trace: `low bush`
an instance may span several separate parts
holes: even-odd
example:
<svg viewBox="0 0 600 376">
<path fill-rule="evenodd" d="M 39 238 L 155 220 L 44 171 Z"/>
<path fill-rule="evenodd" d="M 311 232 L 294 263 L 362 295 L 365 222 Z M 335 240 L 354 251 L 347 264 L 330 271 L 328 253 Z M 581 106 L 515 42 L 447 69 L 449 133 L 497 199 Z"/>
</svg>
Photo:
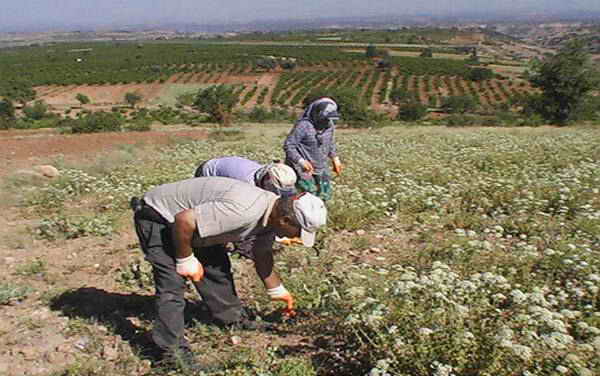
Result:
<svg viewBox="0 0 600 376">
<path fill-rule="evenodd" d="M 9 305 L 12 303 L 20 301 L 26 298 L 32 291 L 29 287 L 16 285 L 11 283 L 2 283 L 0 286 L 0 305 Z"/>
<path fill-rule="evenodd" d="M 114 232 L 114 219 L 105 215 L 94 215 L 85 217 L 73 218 L 68 218 L 60 215 L 50 218 L 46 218 L 42 220 L 40 224 L 36 229 L 36 235 L 41 238 L 48 240 L 67 239 L 73 239 L 88 236 L 107 236 Z"/>
<path fill-rule="evenodd" d="M 218 128 L 212 129 L 209 133 L 209 138 L 216 141 L 237 141 L 243 139 L 245 136 L 243 131 L 239 128 L 232 128 L 229 127 L 225 128 Z"/>
<path fill-rule="evenodd" d="M 444 121 L 448 127 L 453 127 L 472 126 L 477 124 L 478 117 L 472 115 L 458 114 L 453 114 L 446 117 Z"/>
<path fill-rule="evenodd" d="M 100 111 L 98 112 L 88 113 L 80 118 L 68 120 L 62 125 L 67 125 L 71 127 L 72 133 L 87 133 L 110 132 L 121 131 L 124 120 L 119 114 Z"/>
<path fill-rule="evenodd" d="M 427 107 L 419 102 L 410 102 L 400 106 L 399 111 L 397 117 L 398 120 L 407 121 L 414 121 L 419 120 L 423 118 L 427 115 Z"/>
<path fill-rule="evenodd" d="M 53 114 L 51 116 L 47 116 L 39 120 L 34 120 L 29 118 L 25 118 L 17 119 L 13 124 L 13 128 L 18 129 L 33 129 L 50 128 L 54 128 L 59 127 L 61 122 L 61 118 Z"/>
<path fill-rule="evenodd" d="M 248 119 L 251 121 L 260 123 L 264 123 L 268 120 L 269 116 L 269 111 L 263 107 L 261 106 L 257 106 L 252 109 L 248 114 Z"/>
<path fill-rule="evenodd" d="M 162 106 L 158 109 L 150 110 L 149 114 L 151 118 L 165 125 L 171 124 L 175 124 L 183 122 L 181 115 L 183 115 L 181 111 L 177 109 L 172 109 L 174 108 L 166 106 Z"/>
<path fill-rule="evenodd" d="M 9 99 L 5 99 L 0 101 L 0 118 L 14 119 L 15 115 L 15 108 L 12 102 L 13 101 L 7 100 Z"/>
<path fill-rule="evenodd" d="M 13 119 L 10 119 L 6 117 L 0 116 L 0 130 L 6 130 L 12 128 L 14 128 L 15 122 Z"/>
<path fill-rule="evenodd" d="M 281 108 L 271 108 L 270 110 L 262 106 L 257 106 L 248 112 L 239 111 L 235 115 L 236 120 L 246 121 L 259 123 L 278 122 L 287 122 L 294 119 L 295 115 L 290 113 L 288 110 Z"/>
<path fill-rule="evenodd" d="M 23 112 L 26 117 L 33 120 L 39 120 L 43 118 L 47 115 L 48 107 L 43 101 L 39 100 L 32 105 L 28 105 L 23 108 Z"/>
<path fill-rule="evenodd" d="M 442 101 L 442 105 L 441 106 L 443 110 L 449 113 L 454 114 L 458 113 L 461 114 L 475 110 L 479 104 L 477 99 L 475 97 L 468 95 L 457 95 L 445 97 Z"/>
<path fill-rule="evenodd" d="M 494 78 L 494 74 L 492 70 L 487 68 L 475 67 L 476 68 L 471 68 L 468 73 L 467 78 L 473 81 L 477 81 L 488 80 Z"/>
</svg>

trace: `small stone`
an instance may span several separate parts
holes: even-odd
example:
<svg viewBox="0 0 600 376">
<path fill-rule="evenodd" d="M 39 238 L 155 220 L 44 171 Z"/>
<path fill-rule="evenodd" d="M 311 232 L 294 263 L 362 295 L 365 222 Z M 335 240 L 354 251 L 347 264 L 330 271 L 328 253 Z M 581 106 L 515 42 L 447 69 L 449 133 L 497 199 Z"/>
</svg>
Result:
<svg viewBox="0 0 600 376">
<path fill-rule="evenodd" d="M 84 351 L 90 343 L 90 338 L 86 336 L 84 336 L 80 338 L 75 342 L 74 346 L 80 350 Z"/>
<path fill-rule="evenodd" d="M 152 364 L 150 360 L 146 359 L 145 359 L 141 361 L 139 366 L 138 369 L 138 373 L 144 375 L 142 374 L 146 374 L 150 372 Z"/>
<path fill-rule="evenodd" d="M 20 348 L 18 352 L 23 355 L 24 359 L 29 360 L 34 360 L 38 358 L 38 355 L 36 349 L 32 346 L 24 346 Z"/>
<path fill-rule="evenodd" d="M 242 340 L 241 337 L 237 336 L 232 336 L 230 339 L 232 344 L 234 345 L 238 345 L 241 344 Z"/>
<path fill-rule="evenodd" d="M 357 230 L 356 233 L 357 235 L 362 236 L 366 234 L 366 231 L 361 229 L 359 230 Z"/>
<path fill-rule="evenodd" d="M 119 355 L 117 349 L 113 346 L 108 344 L 104 344 L 102 354 L 103 354 L 103 358 L 107 360 L 113 360 L 117 359 Z"/>
<path fill-rule="evenodd" d="M 55 178 L 61 175 L 57 168 L 51 165 L 40 165 L 35 167 L 34 166 L 34 170 L 38 172 L 45 177 L 50 178 Z"/>
<path fill-rule="evenodd" d="M 66 343 L 62 343 L 64 344 L 61 344 L 56 347 L 56 351 L 62 353 L 71 353 L 73 350 L 72 346 Z"/>
<path fill-rule="evenodd" d="M 66 353 L 55 351 L 57 352 L 49 352 L 46 354 L 46 358 L 49 363 L 54 364 L 62 364 L 66 362 L 68 357 Z"/>
</svg>

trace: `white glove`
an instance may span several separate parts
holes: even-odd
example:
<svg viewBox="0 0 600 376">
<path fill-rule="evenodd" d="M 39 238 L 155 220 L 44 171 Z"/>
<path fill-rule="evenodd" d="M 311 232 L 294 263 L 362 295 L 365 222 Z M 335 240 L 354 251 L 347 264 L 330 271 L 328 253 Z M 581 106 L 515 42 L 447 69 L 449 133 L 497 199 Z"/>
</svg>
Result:
<svg viewBox="0 0 600 376">
<path fill-rule="evenodd" d="M 314 168 L 311 162 L 308 161 L 304 159 L 300 159 L 299 162 L 299 163 L 302 167 L 304 171 L 311 174 L 314 173 Z"/>
<path fill-rule="evenodd" d="M 178 274 L 195 282 L 199 281 L 203 278 L 204 272 L 203 267 L 193 254 L 189 256 L 184 258 L 176 258 L 176 270 Z"/>
<path fill-rule="evenodd" d="M 272 288 L 267 290 L 267 294 L 268 294 L 272 301 L 280 301 L 284 302 L 287 306 L 282 310 L 287 316 L 292 317 L 296 315 L 296 313 L 294 310 L 294 299 L 287 289 L 281 283 L 278 287 Z"/>
</svg>

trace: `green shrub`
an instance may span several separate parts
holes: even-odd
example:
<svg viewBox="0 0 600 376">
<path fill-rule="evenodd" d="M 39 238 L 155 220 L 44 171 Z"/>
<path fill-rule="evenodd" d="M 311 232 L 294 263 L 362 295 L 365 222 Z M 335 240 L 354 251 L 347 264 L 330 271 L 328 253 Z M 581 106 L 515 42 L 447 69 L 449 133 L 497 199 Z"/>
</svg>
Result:
<svg viewBox="0 0 600 376">
<path fill-rule="evenodd" d="M 88 133 L 109 132 L 120 131 L 123 123 L 123 118 L 118 114 L 101 111 L 87 114 L 80 118 L 69 120 L 63 123 L 63 125 L 67 125 L 71 127 L 72 133 Z"/>
<path fill-rule="evenodd" d="M 12 128 L 14 128 L 15 124 L 15 120 L 0 116 L 0 130 L 6 130 Z"/>
<path fill-rule="evenodd" d="M 452 114 L 444 119 L 445 122 L 447 126 L 451 127 L 455 127 L 470 126 L 475 124 L 477 119 L 476 117 L 470 115 L 460 114 Z"/>
<path fill-rule="evenodd" d="M 406 90 L 400 87 L 396 87 L 398 88 L 395 88 L 390 92 L 389 97 L 392 103 L 397 105 L 403 103 L 407 102 L 413 98 L 413 95 Z"/>
<path fill-rule="evenodd" d="M 37 258 L 29 262 L 21 265 L 17 267 L 16 272 L 17 275 L 28 276 L 32 276 L 42 274 L 47 270 L 47 265 L 45 261 Z"/>
<path fill-rule="evenodd" d="M 242 130 L 238 128 L 218 128 L 216 129 L 212 129 L 209 133 L 209 138 L 218 141 L 236 141 L 240 140 L 244 138 L 244 134 Z"/>
<path fill-rule="evenodd" d="M 143 98 L 144 97 L 140 94 L 135 92 L 127 92 L 124 97 L 126 103 L 130 105 L 133 109 Z"/>
<path fill-rule="evenodd" d="M 378 51 L 375 46 L 376 45 L 370 44 L 366 47 L 365 52 L 365 56 L 368 58 L 372 58 L 378 56 Z"/>
<path fill-rule="evenodd" d="M 204 89 L 200 89 L 195 98 L 194 103 L 194 107 L 200 111 L 209 114 L 212 120 L 222 125 L 227 126 L 231 124 L 231 115 L 234 107 L 238 101 L 238 95 L 236 95 L 234 87 L 225 85 L 217 85 Z"/>
<path fill-rule="evenodd" d="M 149 114 L 150 118 L 159 122 L 165 125 L 179 123 L 183 122 L 183 116 L 182 112 L 177 109 L 172 108 L 168 106 L 162 106 L 158 109 L 150 110 Z"/>
<path fill-rule="evenodd" d="M 182 106 L 192 106 L 194 102 L 195 94 L 193 93 L 184 93 L 177 96 L 176 99 L 177 104 L 181 105 Z"/>
<path fill-rule="evenodd" d="M 128 131 L 133 131 L 137 132 L 146 131 L 150 131 L 151 129 L 151 120 L 149 119 L 139 119 L 127 124 L 126 129 Z"/>
<path fill-rule="evenodd" d="M 433 56 L 433 49 L 431 48 L 424 48 L 420 54 L 419 56 L 422 57 L 428 58 L 432 58 Z"/>
<path fill-rule="evenodd" d="M 68 218 L 64 216 L 58 216 L 43 219 L 40 224 L 36 229 L 36 233 L 39 237 L 47 240 L 68 239 L 73 239 L 88 236 L 107 236 L 114 232 L 114 221 L 111 217 L 104 215 L 91 215 L 93 216 L 74 218 Z"/>
<path fill-rule="evenodd" d="M 476 68 L 471 68 L 468 73 L 467 78 L 473 81 L 477 81 L 488 80 L 494 78 L 494 74 L 492 70 L 487 68 L 475 67 Z"/>
<path fill-rule="evenodd" d="M 546 123 L 545 119 L 539 114 L 530 114 L 529 116 L 521 117 L 517 120 L 516 125 L 521 126 L 537 127 L 542 125 Z"/>
<path fill-rule="evenodd" d="M 261 106 L 257 106 L 252 109 L 248 114 L 248 116 L 249 120 L 254 122 L 261 123 L 265 123 L 269 117 L 269 111 L 263 107 Z"/>
<path fill-rule="evenodd" d="M 462 95 L 458 96 L 450 96 L 443 98 L 441 107 L 445 111 L 452 114 L 457 114 L 455 113 L 463 114 L 475 110 L 478 105 L 478 101 L 475 97 L 467 95 Z"/>
<path fill-rule="evenodd" d="M 0 286 L 0 305 L 8 305 L 16 301 L 24 300 L 33 290 L 28 287 L 15 285 L 11 283 L 2 283 Z"/>
<path fill-rule="evenodd" d="M 59 127 L 61 122 L 61 118 L 53 114 L 43 118 L 39 120 L 33 120 L 29 118 L 18 119 L 14 124 L 14 129 L 33 129 L 50 128 L 54 128 Z"/>
<path fill-rule="evenodd" d="M 427 107 L 419 102 L 413 101 L 414 102 L 407 103 L 400 106 L 399 111 L 397 117 L 398 120 L 407 121 L 414 121 L 419 120 L 427 115 Z"/>
<path fill-rule="evenodd" d="M 33 120 L 39 120 L 43 118 L 47 115 L 48 107 L 42 100 L 38 100 L 31 106 L 26 106 L 23 108 L 23 112 L 26 117 Z"/>
<path fill-rule="evenodd" d="M 0 118 L 14 119 L 15 115 L 15 109 L 13 103 L 9 99 L 5 99 L 0 101 Z"/>
<path fill-rule="evenodd" d="M 84 105 L 85 104 L 89 104 L 90 102 L 90 98 L 87 96 L 81 93 L 78 93 L 76 96 L 76 100 L 80 102 L 80 104 Z"/>
</svg>

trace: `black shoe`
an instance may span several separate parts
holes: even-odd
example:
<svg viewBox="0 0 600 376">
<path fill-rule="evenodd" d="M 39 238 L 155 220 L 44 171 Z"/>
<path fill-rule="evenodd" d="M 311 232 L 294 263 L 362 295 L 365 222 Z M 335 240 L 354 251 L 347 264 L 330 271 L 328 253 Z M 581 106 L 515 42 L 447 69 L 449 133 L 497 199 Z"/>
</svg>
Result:
<svg viewBox="0 0 600 376">
<path fill-rule="evenodd" d="M 197 361 L 193 352 L 188 348 L 180 348 L 173 351 L 167 351 L 162 354 L 162 358 L 158 364 L 158 366 L 162 368 L 176 370 L 180 371 L 184 374 L 188 374 L 190 372 L 195 372 L 206 371 L 207 367 L 204 366 Z"/>
<path fill-rule="evenodd" d="M 251 320 L 247 318 L 242 318 L 237 321 L 226 325 L 226 327 L 236 330 L 260 331 L 267 331 L 274 330 L 275 326 L 271 323 L 263 321 L 255 320 Z"/>
<path fill-rule="evenodd" d="M 275 328 L 274 324 L 260 319 L 260 318 L 256 313 L 251 310 L 247 308 L 242 308 L 241 315 L 237 321 L 228 323 L 216 322 L 217 325 L 223 328 L 238 330 L 263 331 L 267 331 L 274 330 Z"/>
</svg>

